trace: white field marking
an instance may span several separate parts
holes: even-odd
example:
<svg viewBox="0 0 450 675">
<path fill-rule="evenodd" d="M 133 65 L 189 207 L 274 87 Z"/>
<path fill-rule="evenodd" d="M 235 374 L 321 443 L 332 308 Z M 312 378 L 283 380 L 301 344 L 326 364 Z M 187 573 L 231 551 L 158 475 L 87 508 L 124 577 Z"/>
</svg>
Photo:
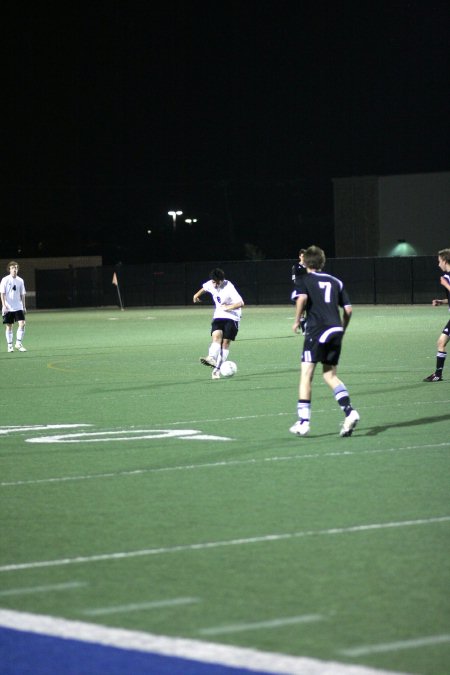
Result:
<svg viewBox="0 0 450 675">
<path fill-rule="evenodd" d="M 231 633 L 239 633 L 245 631 L 258 630 L 268 628 L 276 628 L 291 625 L 306 623 L 311 623 L 325 620 L 325 616 L 318 614 L 310 614 L 291 617 L 287 617 L 258 622 L 248 623 L 240 623 L 228 625 L 200 629 L 198 634 L 207 635 L 217 635 Z"/>
<path fill-rule="evenodd" d="M 93 425 L 89 424 L 83 424 L 49 424 L 45 425 L 13 426 L 4 426 L 0 427 L 0 435 L 4 435 L 13 433 L 17 433 L 34 431 L 38 431 L 56 429 L 64 429 L 84 427 L 89 427 Z"/>
<path fill-rule="evenodd" d="M 417 638 L 387 643 L 375 644 L 340 650 L 339 653 L 345 656 L 357 657 L 362 655 L 395 651 L 412 649 L 446 643 L 450 643 L 450 634 L 444 634 Z"/>
<path fill-rule="evenodd" d="M 17 595 L 23 595 L 41 593 L 65 591 L 79 588 L 87 585 L 87 582 L 69 582 L 57 584 L 29 587 L 23 587 L 5 590 L 0 591 L 0 595 L 1 597 Z"/>
<path fill-rule="evenodd" d="M 149 429 L 123 430 L 115 431 L 83 432 L 78 433 L 47 436 L 26 439 L 26 442 L 39 444 L 60 443 L 81 443 L 103 442 L 139 440 L 146 439 L 152 440 L 166 438 L 176 438 L 194 440 L 213 440 L 228 441 L 232 440 L 231 438 L 211 435 L 205 435 L 197 430 L 191 429 Z"/>
<path fill-rule="evenodd" d="M 155 609 L 190 604 L 201 602 L 199 598 L 180 597 L 182 598 L 169 599 L 157 601 L 151 601 L 139 603 L 135 603 L 119 606 L 99 608 L 85 610 L 81 613 L 91 616 L 99 616 L 125 612 L 143 611 L 149 609 Z"/>
<path fill-rule="evenodd" d="M 215 468 L 226 468 L 236 466 L 254 465 L 262 463 L 314 459 L 326 457 L 345 457 L 349 456 L 388 453 L 393 453 L 401 451 L 422 450 L 430 448 L 437 448 L 450 446 L 450 442 L 443 443 L 409 446 L 399 448 L 375 449 L 359 451 L 346 450 L 341 452 L 316 453 L 260 458 L 253 458 L 242 460 L 225 460 L 216 462 L 155 468 L 127 470 L 115 472 L 48 478 L 0 482 L 0 487 L 6 487 L 47 483 L 63 482 L 110 478 L 116 478 L 120 476 L 128 476 L 157 473 L 181 471 L 188 471 Z"/>
<path fill-rule="evenodd" d="M 145 556 L 169 554 L 199 550 L 209 550 L 226 547 L 291 540 L 313 536 L 335 535 L 365 532 L 395 528 L 436 524 L 450 521 L 450 516 L 439 516 L 430 518 L 384 523 L 375 523 L 371 524 L 332 528 L 321 530 L 302 531 L 287 533 L 277 533 L 239 539 L 198 543 L 111 553 L 99 554 L 88 556 L 79 556 L 72 558 L 68 558 L 22 563 L 13 563 L 0 566 L 0 572 L 5 572 L 47 567 L 55 567 L 73 564 L 79 564 L 110 560 L 126 559 Z"/>
<path fill-rule="evenodd" d="M 281 675 L 401 675 L 401 673 L 374 669 L 368 667 L 294 656 L 270 652 L 263 652 L 253 649 L 223 645 L 204 641 L 163 636 L 120 628 L 112 628 L 100 625 L 54 617 L 0 609 L 0 626 L 14 630 L 59 638 L 75 640 L 117 648 L 155 654 L 213 664 Z"/>
</svg>

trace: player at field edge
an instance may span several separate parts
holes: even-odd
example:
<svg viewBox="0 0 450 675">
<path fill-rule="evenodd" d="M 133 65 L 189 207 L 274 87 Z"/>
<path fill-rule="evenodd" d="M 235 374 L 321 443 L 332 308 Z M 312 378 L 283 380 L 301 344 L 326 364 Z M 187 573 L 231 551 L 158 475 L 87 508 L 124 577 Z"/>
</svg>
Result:
<svg viewBox="0 0 450 675">
<path fill-rule="evenodd" d="M 232 282 L 226 279 L 224 271 L 218 267 L 210 271 L 210 280 L 206 281 L 193 297 L 194 304 L 201 302 L 200 296 L 208 291 L 211 295 L 215 304 L 211 329 L 211 335 L 212 339 L 207 356 L 199 358 L 202 364 L 213 368 L 212 379 L 220 379 L 220 365 L 228 359 L 231 342 L 235 340 L 238 332 L 244 301 Z"/>
<path fill-rule="evenodd" d="M 0 291 L 2 306 L 2 315 L 3 323 L 6 327 L 5 332 L 8 353 L 14 352 L 13 339 L 13 326 L 16 321 L 18 325 L 16 335 L 15 349 L 22 352 L 27 351 L 22 342 L 25 331 L 25 315 L 26 311 L 25 300 L 26 291 L 23 279 L 18 276 L 19 264 L 15 261 L 10 261 L 6 268 L 9 274 L 2 278 L 0 282 Z"/>
<path fill-rule="evenodd" d="M 352 308 L 349 297 L 342 281 L 322 271 L 326 261 L 325 253 L 320 247 L 312 245 L 303 253 L 307 273 L 297 278 L 295 291 L 296 307 L 296 316 L 292 329 L 296 334 L 299 329 L 301 317 L 306 308 L 308 318 L 302 354 L 298 404 L 297 408 L 298 420 L 288 431 L 299 436 L 306 436 L 310 430 L 312 382 L 317 363 L 322 363 L 323 379 L 332 390 L 335 398 L 345 415 L 339 436 L 347 437 L 352 435 L 354 429 L 360 418 L 358 412 L 352 407 L 349 394 L 345 385 L 337 376 L 337 368 L 342 346 L 342 340 L 351 318 Z M 342 319 L 340 312 L 342 307 Z"/>
<path fill-rule="evenodd" d="M 444 328 L 437 341 L 436 367 L 434 372 L 422 380 L 426 382 L 438 382 L 443 380 L 442 375 L 447 355 L 446 346 L 450 339 L 450 319 Z M 432 305 L 436 307 L 447 304 L 450 312 L 450 248 L 446 248 L 438 251 L 438 265 L 443 273 L 440 278 L 440 284 L 444 287 L 447 297 L 444 299 L 432 299 Z"/>
</svg>

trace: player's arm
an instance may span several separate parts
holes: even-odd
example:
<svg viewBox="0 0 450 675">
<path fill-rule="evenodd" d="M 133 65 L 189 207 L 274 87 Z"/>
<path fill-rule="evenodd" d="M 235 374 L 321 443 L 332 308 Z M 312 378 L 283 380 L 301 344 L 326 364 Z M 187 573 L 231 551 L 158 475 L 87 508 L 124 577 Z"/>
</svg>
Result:
<svg viewBox="0 0 450 675">
<path fill-rule="evenodd" d="M 433 305 L 431 306 L 437 306 L 446 305 L 448 301 L 446 300 L 448 299 L 433 299 L 431 304 Z"/>
<path fill-rule="evenodd" d="M 440 279 L 440 284 L 448 291 L 450 291 L 450 284 L 447 280 L 445 276 L 441 276 Z"/>
<path fill-rule="evenodd" d="M 346 305 L 343 307 L 342 318 L 342 322 L 344 330 L 344 334 L 345 332 L 351 319 L 352 313 L 352 306 L 350 305 Z"/>
<path fill-rule="evenodd" d="M 227 304 L 222 305 L 223 309 L 227 311 L 235 310 L 243 307 L 244 303 L 243 299 L 239 296 L 234 299 L 234 302 Z"/>
<path fill-rule="evenodd" d="M 206 292 L 204 288 L 201 288 L 194 294 L 193 299 L 193 303 L 201 303 L 200 296 Z"/>
<path fill-rule="evenodd" d="M 235 287 L 230 284 L 231 287 L 229 297 L 224 298 L 224 302 L 221 307 L 226 311 L 230 311 L 239 309 L 244 306 L 244 301 L 243 299 Z"/>
<path fill-rule="evenodd" d="M 1 293 L 2 311 L 2 315 L 6 314 L 9 310 L 9 307 L 6 301 L 6 295 L 5 293 Z"/>
<path fill-rule="evenodd" d="M 299 329 L 301 318 L 305 310 L 308 296 L 305 294 L 299 294 L 296 299 L 296 314 L 294 322 L 292 326 L 293 333 L 297 333 Z"/>
</svg>

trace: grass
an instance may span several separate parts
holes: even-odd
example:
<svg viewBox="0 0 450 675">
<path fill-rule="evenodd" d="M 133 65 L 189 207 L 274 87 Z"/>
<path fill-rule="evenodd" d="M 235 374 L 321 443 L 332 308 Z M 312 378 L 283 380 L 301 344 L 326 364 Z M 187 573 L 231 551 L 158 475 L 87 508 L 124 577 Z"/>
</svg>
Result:
<svg viewBox="0 0 450 675">
<path fill-rule="evenodd" d="M 197 359 L 208 351 L 211 308 L 143 309 L 29 313 L 26 337 L 27 354 L 0 352 L 2 379 L 0 443 L 2 536 L 0 567 L 0 590 L 0 607 L 139 630 L 426 675 L 449 672 L 450 641 L 422 644 L 424 638 L 449 635 L 449 538 L 449 516 L 450 378 L 434 385 L 421 382 L 434 369 L 436 340 L 447 318 L 443 311 L 421 306 L 357 306 L 345 342 L 339 371 L 362 418 L 351 439 L 337 436 L 343 415 L 317 372 L 314 386 L 311 436 L 299 439 L 287 431 L 295 420 L 301 339 L 291 333 L 292 307 L 245 307 L 241 330 L 229 356 L 240 368 L 233 379 L 213 381 Z M 61 592 L 25 592 L 51 584 L 72 584 Z M 24 427 L 81 424 L 90 426 L 48 429 Z M 154 609 L 137 604 L 176 601 Z M 307 616 L 308 620 L 289 623 L 288 618 Z M 33 565 L 66 559 L 66 564 Z"/>
</svg>

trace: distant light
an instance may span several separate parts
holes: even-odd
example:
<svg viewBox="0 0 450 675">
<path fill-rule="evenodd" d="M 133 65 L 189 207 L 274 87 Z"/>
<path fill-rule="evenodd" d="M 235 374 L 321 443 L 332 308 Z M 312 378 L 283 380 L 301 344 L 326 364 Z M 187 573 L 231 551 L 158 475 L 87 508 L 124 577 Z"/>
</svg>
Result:
<svg viewBox="0 0 450 675">
<path fill-rule="evenodd" d="M 168 215 L 172 216 L 173 220 L 173 229 L 175 232 L 176 228 L 176 220 L 177 216 L 181 215 L 184 213 L 180 210 L 176 211 L 170 211 L 169 210 Z"/>
<path fill-rule="evenodd" d="M 393 247 L 388 254 L 391 257 L 404 257 L 417 256 L 417 252 L 415 248 L 409 243 L 404 239 L 398 239 L 396 244 Z"/>
<path fill-rule="evenodd" d="M 150 235 L 152 232 L 149 228 L 147 231 L 147 235 L 148 233 Z"/>
<path fill-rule="evenodd" d="M 185 222 L 189 224 L 196 223 L 197 221 L 197 219 L 195 218 L 193 219 L 185 219 Z"/>
</svg>

